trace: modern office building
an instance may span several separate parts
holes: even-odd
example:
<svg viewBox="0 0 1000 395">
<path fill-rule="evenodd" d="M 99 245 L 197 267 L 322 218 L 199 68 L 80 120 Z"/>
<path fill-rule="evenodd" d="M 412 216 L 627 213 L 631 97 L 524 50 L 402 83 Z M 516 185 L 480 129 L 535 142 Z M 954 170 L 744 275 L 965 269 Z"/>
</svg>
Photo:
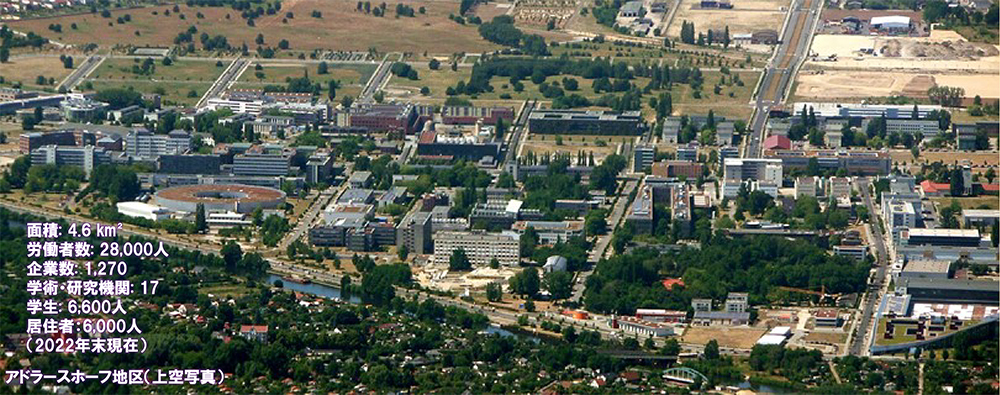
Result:
<svg viewBox="0 0 1000 395">
<path fill-rule="evenodd" d="M 654 188 L 649 185 L 644 185 L 640 187 L 632 206 L 627 210 L 626 221 L 633 225 L 636 234 L 651 234 L 655 223 L 654 212 Z"/>
<path fill-rule="evenodd" d="M 633 167 L 633 172 L 639 173 L 652 168 L 656 152 L 655 147 L 650 145 L 641 145 L 634 148 Z"/>
<path fill-rule="evenodd" d="M 284 176 L 289 174 L 291 169 L 291 160 L 295 153 L 293 149 L 278 148 L 270 149 L 261 146 L 254 146 L 249 150 L 241 154 L 237 154 L 233 158 L 232 174 L 236 175 L 255 176 Z"/>
<path fill-rule="evenodd" d="M 156 160 L 158 173 L 171 174 L 201 174 L 210 175 L 221 174 L 222 158 L 218 155 L 206 154 L 208 155 L 195 154 L 177 155 L 171 154 L 169 155 L 160 155 Z"/>
<path fill-rule="evenodd" d="M 30 154 L 30 158 L 32 165 L 36 165 L 51 164 L 59 166 L 73 166 L 82 168 L 85 174 L 89 177 L 94 168 L 102 164 L 111 163 L 111 157 L 109 153 L 102 148 L 97 147 L 90 145 L 80 147 L 74 146 L 68 146 L 48 145 L 33 150 Z"/>
<path fill-rule="evenodd" d="M 652 164 L 652 175 L 659 177 L 674 178 L 684 177 L 689 180 L 694 180 L 703 174 L 703 164 L 696 162 L 676 160 L 660 161 Z"/>
<path fill-rule="evenodd" d="M 553 110 L 547 109 L 534 111 L 529 115 L 528 126 L 530 133 L 545 134 L 577 134 L 600 135 L 639 135 L 646 129 L 641 114 L 637 111 L 633 111 L 620 113 L 608 111 L 578 110 Z"/>
<path fill-rule="evenodd" d="M 470 262 L 474 265 L 487 265 L 494 257 L 504 266 L 517 266 L 520 260 L 519 251 L 519 235 L 513 232 L 489 233 L 482 231 L 443 231 L 434 233 L 434 263 L 447 265 L 453 252 L 458 249 L 463 249 Z"/>
<path fill-rule="evenodd" d="M 780 160 L 774 159 L 750 158 L 726 158 L 723 163 L 724 180 L 723 181 L 723 196 L 731 198 L 737 196 L 738 192 L 744 181 L 751 180 L 756 180 L 775 187 L 782 184 L 783 176 L 783 168 Z"/>
<path fill-rule="evenodd" d="M 306 167 L 305 176 L 306 182 L 314 184 L 328 181 L 333 174 L 333 169 L 334 159 L 329 153 L 323 152 L 317 152 L 310 155 L 306 163 Z"/>
<path fill-rule="evenodd" d="M 493 141 L 485 141 L 475 136 L 448 137 L 433 130 L 425 130 L 419 135 L 417 150 L 417 154 L 421 156 L 434 157 L 446 157 L 450 159 L 461 159 L 478 161 L 488 157 L 495 159 L 499 156 L 501 143 Z"/>
<path fill-rule="evenodd" d="M 894 239 L 898 238 L 901 231 L 916 228 L 920 213 L 916 211 L 911 203 L 904 201 L 898 201 L 894 200 L 889 204 L 883 206 L 884 214 L 883 220 L 886 227 L 890 229 Z"/>
<path fill-rule="evenodd" d="M 900 278 L 896 283 L 896 293 L 910 295 L 913 302 L 964 304 L 976 304 L 997 305 L 1000 300 L 1000 282 L 989 280 L 939 279 L 935 278 Z"/>
<path fill-rule="evenodd" d="M 806 170 L 810 165 L 813 160 L 820 170 L 834 172 L 842 169 L 851 175 L 886 175 L 890 173 L 892 162 L 890 155 L 887 151 L 855 150 L 777 150 L 765 150 L 765 158 L 780 160 L 787 173 L 793 170 Z"/>
<path fill-rule="evenodd" d="M 397 227 L 397 246 L 402 247 L 406 247 L 410 253 L 423 255 L 424 254 L 429 254 L 433 252 L 433 242 L 432 238 L 433 224 L 432 218 L 429 212 L 415 211 L 404 217 Z"/>
<path fill-rule="evenodd" d="M 517 221 L 510 228 L 521 236 L 529 228 L 533 228 L 537 233 L 539 237 L 539 242 L 543 244 L 554 244 L 560 242 L 564 242 L 573 237 L 583 237 L 584 221 Z"/>
<path fill-rule="evenodd" d="M 962 216 L 963 222 L 966 227 L 985 226 L 997 226 L 1000 219 L 1000 210 L 976 209 L 962 209 Z"/>
<path fill-rule="evenodd" d="M 182 130 L 175 130 L 166 135 L 157 135 L 144 128 L 138 128 L 130 131 L 125 138 L 125 152 L 128 157 L 135 160 L 146 161 L 154 161 L 161 155 L 177 155 L 186 153 L 191 147 L 192 139 L 190 133 Z"/>
<path fill-rule="evenodd" d="M 442 123 L 447 124 L 463 124 L 470 125 L 478 123 L 486 125 L 495 125 L 498 119 L 502 119 L 506 125 L 510 126 L 514 119 L 514 109 L 511 107 L 486 107 L 464 106 L 443 106 L 441 109 L 441 115 Z"/>
<path fill-rule="evenodd" d="M 989 238 L 982 238 L 978 229 L 936 229 L 915 228 L 902 231 L 900 237 L 902 245 L 911 246 L 916 246 L 920 245 L 927 246 L 977 247 L 986 247 L 992 244 Z"/>
<path fill-rule="evenodd" d="M 939 279 L 948 279 L 951 263 L 950 261 L 938 260 L 913 260 L 907 263 L 899 275 L 899 278 L 916 278 Z"/>
</svg>

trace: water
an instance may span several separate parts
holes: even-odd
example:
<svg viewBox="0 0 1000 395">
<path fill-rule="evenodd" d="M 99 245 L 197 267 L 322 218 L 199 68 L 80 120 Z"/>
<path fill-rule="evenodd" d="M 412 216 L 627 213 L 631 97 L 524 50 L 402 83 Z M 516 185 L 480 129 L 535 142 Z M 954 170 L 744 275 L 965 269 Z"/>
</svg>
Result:
<svg viewBox="0 0 1000 395">
<path fill-rule="evenodd" d="M 267 278 L 267 283 L 273 286 L 275 280 L 281 280 L 283 284 L 284 289 L 311 294 L 337 300 L 342 300 L 341 290 L 337 288 L 315 283 L 305 284 L 298 283 L 286 280 L 277 275 L 269 274 Z M 362 302 L 357 295 L 351 295 L 348 302 L 358 304 Z"/>
</svg>

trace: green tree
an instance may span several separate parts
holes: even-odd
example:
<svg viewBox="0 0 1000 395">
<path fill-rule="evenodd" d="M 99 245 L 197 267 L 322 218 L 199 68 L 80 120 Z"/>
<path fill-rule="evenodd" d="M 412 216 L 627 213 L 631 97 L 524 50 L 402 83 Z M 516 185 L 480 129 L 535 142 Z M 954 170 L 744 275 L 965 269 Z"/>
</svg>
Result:
<svg viewBox="0 0 1000 395">
<path fill-rule="evenodd" d="M 704 358 L 708 360 L 716 360 L 720 358 L 719 345 L 716 339 L 711 339 L 706 345 L 704 349 Z"/>
<path fill-rule="evenodd" d="M 569 272 L 563 271 L 554 271 L 544 275 L 544 282 L 545 288 L 551 295 L 553 299 L 564 299 L 570 297 L 572 293 L 573 276 Z"/>
<path fill-rule="evenodd" d="M 502 300 L 502 290 L 500 284 L 495 282 L 487 284 L 486 291 L 487 299 L 491 302 L 498 302 Z"/>
<path fill-rule="evenodd" d="M 403 245 L 398 248 L 397 253 L 399 259 L 404 261 L 408 258 L 409 250 L 407 246 Z"/>
<path fill-rule="evenodd" d="M 228 240 L 221 250 L 221 254 L 226 265 L 226 270 L 232 273 L 237 271 L 237 265 L 243 257 L 243 252 L 240 246 L 232 240 Z"/>
<path fill-rule="evenodd" d="M 199 232 L 203 232 L 208 229 L 205 208 L 204 204 L 200 203 L 196 207 L 196 213 L 195 222 L 196 230 Z"/>
<path fill-rule="evenodd" d="M 451 255 L 449 259 L 449 270 L 458 271 L 462 271 L 471 270 L 472 266 L 470 261 L 466 254 L 465 250 L 462 248 L 458 248 L 453 250 Z"/>
<path fill-rule="evenodd" d="M 540 288 L 540 282 L 537 268 L 529 267 L 524 269 L 509 280 L 510 288 L 511 292 L 517 294 L 522 295 L 527 297 L 531 297 L 537 294 Z"/>
</svg>

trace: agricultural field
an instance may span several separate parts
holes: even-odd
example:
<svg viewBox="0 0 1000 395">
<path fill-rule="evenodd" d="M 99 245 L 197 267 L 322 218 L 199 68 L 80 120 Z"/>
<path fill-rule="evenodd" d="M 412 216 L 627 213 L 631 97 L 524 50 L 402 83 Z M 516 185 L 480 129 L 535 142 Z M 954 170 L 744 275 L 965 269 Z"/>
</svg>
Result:
<svg viewBox="0 0 1000 395">
<path fill-rule="evenodd" d="M 205 34 L 226 36 L 231 45 L 238 46 L 244 43 L 253 47 L 257 34 L 264 34 L 265 45 L 274 47 L 282 38 L 289 41 L 291 50 L 305 50 L 321 49 L 367 51 L 372 48 L 382 51 L 427 51 L 436 53 L 481 52 L 498 47 L 480 38 L 475 26 L 458 24 L 448 19 L 449 14 L 458 13 L 458 1 L 405 0 L 397 2 L 416 8 L 425 7 L 425 14 L 416 13 L 414 17 L 396 18 L 394 8 L 397 3 L 387 4 L 387 16 L 378 17 L 355 10 L 357 2 L 345 0 L 294 0 L 284 3 L 280 11 L 273 15 L 265 15 L 257 19 L 253 28 L 230 7 L 188 7 L 180 4 L 177 12 L 168 12 L 173 8 L 166 5 L 114 11 L 108 19 L 96 14 L 84 14 L 45 19 L 9 22 L 12 28 L 24 31 L 33 31 L 46 37 L 70 44 L 83 44 L 95 42 L 108 45 L 163 46 L 173 45 L 176 35 L 192 25 Z M 51 32 L 46 28 L 55 22 L 63 26 L 62 33 Z M 119 25 L 115 20 L 128 14 L 131 20 Z M 321 18 L 310 17 L 313 11 L 320 12 Z M 286 18 L 287 11 L 293 13 L 293 18 Z"/>
<path fill-rule="evenodd" d="M 673 21 L 668 30 L 668 37 L 679 37 L 682 24 L 682 21 L 694 22 L 695 33 L 706 32 L 710 29 L 715 30 L 723 30 L 728 26 L 731 34 L 743 34 L 768 29 L 780 31 L 785 15 L 781 8 L 787 8 L 791 2 L 787 0 L 760 0 L 733 2 L 734 9 L 701 9 L 699 0 L 682 0 Z"/>
<path fill-rule="evenodd" d="M 19 83 L 23 88 L 45 90 L 54 90 L 56 85 L 73 70 L 65 68 L 63 63 L 58 56 L 24 56 L 20 57 L 13 57 L 6 63 L 0 63 L 0 74 L 3 78 L 3 82 L 0 86 L 13 86 Z M 55 84 L 38 85 L 37 80 L 39 76 L 55 79 Z M 73 58 L 82 60 L 86 58 L 80 55 Z"/>
</svg>

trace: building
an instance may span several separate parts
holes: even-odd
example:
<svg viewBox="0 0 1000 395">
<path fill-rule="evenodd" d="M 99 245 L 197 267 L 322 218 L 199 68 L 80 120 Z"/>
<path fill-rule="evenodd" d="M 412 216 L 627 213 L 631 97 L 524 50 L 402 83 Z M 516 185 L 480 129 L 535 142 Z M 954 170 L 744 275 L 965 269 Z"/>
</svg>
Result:
<svg viewBox="0 0 1000 395">
<path fill-rule="evenodd" d="M 514 119 L 514 109 L 511 107 L 486 107 L 464 106 L 443 106 L 441 109 L 441 115 L 442 123 L 447 124 L 459 124 L 472 125 L 478 123 L 486 125 L 495 125 L 497 121 L 502 119 L 506 125 L 511 125 Z"/>
<path fill-rule="evenodd" d="M 656 152 L 655 147 L 650 145 L 642 145 L 634 148 L 633 168 L 633 172 L 640 173 L 652 168 Z"/>
<path fill-rule="evenodd" d="M 495 233 L 489 233 L 481 231 L 445 231 L 434 234 L 434 263 L 447 265 L 453 252 L 458 249 L 463 249 L 472 264 L 477 265 L 487 265 L 494 257 L 504 266 L 513 266 L 518 265 L 520 260 L 519 251 L 519 235 L 513 232 Z"/>
<path fill-rule="evenodd" d="M 222 157 L 218 155 L 206 154 L 208 155 L 175 155 L 171 154 L 169 155 L 160 155 L 156 160 L 158 173 L 173 174 L 194 174 L 213 175 L 221 173 Z"/>
<path fill-rule="evenodd" d="M 904 201 L 898 201 L 894 200 L 889 204 L 883 206 L 885 214 L 883 219 L 886 225 L 891 231 L 894 238 L 898 238 L 901 231 L 917 227 L 917 223 L 920 213 L 915 211 L 911 203 Z"/>
<path fill-rule="evenodd" d="M 268 341 L 268 325 L 241 325 L 239 333 L 239 336 L 251 341 L 264 342 Z"/>
<path fill-rule="evenodd" d="M 755 44 L 759 44 L 772 45 L 777 44 L 779 40 L 778 32 L 772 29 L 765 29 L 763 30 L 755 31 L 751 33 L 751 43 Z"/>
<path fill-rule="evenodd" d="M 63 112 L 63 116 L 67 121 L 74 122 L 94 122 L 105 118 L 105 115 L 109 107 L 108 103 L 99 102 L 83 98 L 71 98 L 61 102 L 61 108 Z"/>
<path fill-rule="evenodd" d="M 816 117 L 821 118 L 874 118 L 884 116 L 888 119 L 914 119 L 913 114 L 914 105 L 887 105 L 840 103 L 822 103 L 800 102 L 789 106 L 794 109 L 792 116 L 800 116 L 811 107 Z M 938 105 L 917 105 L 917 119 L 926 119 L 934 111 L 938 111 L 944 109 Z"/>
<path fill-rule="evenodd" d="M 129 201 L 127 202 L 120 202 L 116 203 L 116 207 L 119 213 L 126 216 L 147 219 L 153 221 L 158 221 L 170 218 L 171 214 L 170 210 L 162 207 L 141 202 L 135 201 Z"/>
<path fill-rule="evenodd" d="M 33 166 L 48 164 L 60 166 L 72 166 L 82 168 L 85 174 L 89 177 L 94 168 L 102 164 L 106 164 L 111 163 L 111 157 L 109 153 L 102 148 L 97 147 L 90 145 L 80 147 L 74 146 L 68 146 L 48 145 L 33 150 L 30 154 L 30 159 Z"/>
<path fill-rule="evenodd" d="M 0 102 L 5 102 L 33 98 L 38 96 L 37 92 L 24 91 L 20 89 L 8 88 L 0 88 Z"/>
<path fill-rule="evenodd" d="M 121 122 L 129 118 L 133 117 L 136 119 L 142 118 L 142 114 L 144 113 L 144 109 L 137 105 L 131 105 L 119 109 L 111 110 L 107 111 L 107 116 L 109 121 L 116 121 Z"/>
<path fill-rule="evenodd" d="M 415 211 L 404 217 L 397 227 L 397 245 L 401 248 L 405 246 L 410 253 L 422 255 L 433 253 L 433 239 L 432 241 L 433 222 L 429 212 Z"/>
<path fill-rule="evenodd" d="M 904 230 L 900 234 L 901 245 L 912 246 L 941 246 L 964 247 L 986 247 L 991 245 L 989 238 L 981 238 L 980 233 L 978 229 L 937 229 L 913 228 L 912 229 Z"/>
<path fill-rule="evenodd" d="M 632 333 L 644 337 L 664 337 L 673 335 L 674 333 L 672 326 L 663 323 L 647 321 L 636 317 L 624 316 L 616 316 L 611 319 L 610 326 L 621 330 L 627 333 Z"/>
<path fill-rule="evenodd" d="M 138 128 L 130 131 L 125 138 L 125 152 L 128 157 L 135 160 L 146 161 L 152 161 L 157 159 L 161 155 L 175 155 L 187 153 L 191 146 L 191 136 L 188 132 L 181 130 L 175 130 L 166 135 L 157 135 L 144 128 Z"/>
<path fill-rule="evenodd" d="M 619 13 L 619 17 L 626 18 L 635 18 L 640 17 L 644 14 L 643 3 L 642 1 L 630 1 L 623 4 L 620 8 Z"/>
<path fill-rule="evenodd" d="M 370 187 L 374 179 L 371 171 L 356 171 L 351 173 L 350 177 L 348 179 L 348 185 L 352 188 L 357 188 L 357 189 Z"/>
<path fill-rule="evenodd" d="M 697 143 L 691 143 L 684 146 L 678 146 L 676 149 L 676 159 L 682 161 L 697 162 L 698 158 L 698 147 Z"/>
<path fill-rule="evenodd" d="M 703 174 L 703 164 L 697 162 L 675 160 L 658 162 L 652 164 L 652 174 L 658 177 L 675 178 L 684 177 L 689 180 L 694 180 Z"/>
<path fill-rule="evenodd" d="M 821 309 L 813 314 L 816 327 L 822 327 L 835 328 L 842 325 L 842 319 L 837 310 L 831 309 Z"/>
<path fill-rule="evenodd" d="M 817 178 L 811 176 L 809 177 L 799 177 L 795 179 L 794 189 L 795 197 L 800 198 L 804 196 L 807 196 L 815 198 L 817 195 Z"/>
<path fill-rule="evenodd" d="M 888 152 L 884 151 L 860 150 L 765 150 L 765 157 L 771 159 L 779 159 L 787 172 L 794 170 L 807 170 L 812 162 L 822 171 L 835 172 L 842 169 L 851 175 L 886 175 L 890 173 L 892 160 Z"/>
<path fill-rule="evenodd" d="M 68 146 L 73 146 L 82 145 L 78 143 L 77 136 L 90 134 L 86 132 L 80 133 L 70 130 L 59 130 L 61 131 L 43 132 L 36 132 L 22 133 L 19 138 L 19 149 L 21 153 L 26 154 L 40 147 L 49 145 Z M 96 142 L 90 142 L 91 146 Z M 90 138 L 94 137 L 91 133 Z"/>
<path fill-rule="evenodd" d="M 347 112 L 336 113 L 336 126 L 348 126 L 369 131 L 385 131 L 402 132 L 406 134 L 412 134 L 418 118 L 418 114 L 413 104 L 366 104 L 351 107 Z"/>
<path fill-rule="evenodd" d="M 997 305 L 1000 300 L 1000 285 L 997 281 L 986 280 L 941 279 L 923 278 L 901 278 L 896 283 L 896 294 L 909 294 L 913 302 L 922 303 L 975 304 Z"/>
<path fill-rule="evenodd" d="M 305 179 L 307 183 L 315 184 L 328 181 L 333 175 L 333 169 L 334 159 L 329 153 L 323 152 L 317 152 L 310 155 L 306 163 Z"/>
<path fill-rule="evenodd" d="M 889 134 L 895 133 L 915 135 L 919 134 L 926 138 L 932 138 L 940 133 L 939 125 L 937 120 L 919 119 L 886 119 L 886 133 Z M 879 118 L 867 118 L 862 124 L 861 129 L 866 131 L 869 122 Z"/>
<path fill-rule="evenodd" d="M 687 313 L 683 311 L 656 309 L 636 309 L 635 316 L 640 319 L 651 322 L 675 323 L 682 323 L 686 321 L 687 317 Z"/>
<path fill-rule="evenodd" d="M 750 312 L 745 312 L 707 311 L 695 311 L 692 323 L 693 326 L 732 326 L 745 325 L 749 324 Z"/>
<path fill-rule="evenodd" d="M 823 136 L 823 143 L 826 147 L 835 149 L 843 147 L 843 131 L 839 128 L 834 128 L 826 130 Z"/>
<path fill-rule="evenodd" d="M 193 213 L 197 211 L 198 205 L 202 205 L 206 212 L 219 211 L 230 211 L 240 213 L 250 213 L 258 208 L 265 209 L 283 208 L 285 200 L 285 193 L 280 190 L 270 188 L 246 185 L 220 185 L 192 185 L 176 186 L 158 190 L 154 195 L 154 201 L 165 208 L 175 211 Z"/>
<path fill-rule="evenodd" d="M 851 258 L 855 260 L 863 260 L 867 257 L 868 253 L 868 246 L 864 245 L 837 245 L 833 247 L 834 255 L 839 256 L 843 256 Z"/>
<path fill-rule="evenodd" d="M 879 16 L 871 18 L 870 23 L 871 26 L 876 29 L 883 32 L 908 32 L 911 28 L 911 22 L 909 17 L 903 16 Z"/>
<path fill-rule="evenodd" d="M 914 260 L 907 263 L 899 275 L 899 278 L 917 278 L 940 279 L 948 279 L 949 277 L 951 262 L 940 260 Z"/>
<path fill-rule="evenodd" d="M 662 134 L 662 141 L 665 143 L 674 144 L 678 144 L 678 138 L 681 128 L 682 123 L 680 117 L 669 116 L 663 119 Z"/>
<path fill-rule="evenodd" d="M 235 155 L 233 159 L 232 173 L 235 175 L 254 176 L 285 176 L 290 174 L 292 157 L 295 155 L 294 149 L 276 148 L 269 148 L 258 145 L 252 147 L 244 153 Z"/>
<path fill-rule="evenodd" d="M 523 201 L 511 199 L 506 201 L 495 201 L 483 203 L 478 203 L 474 206 L 469 218 L 470 223 L 483 227 L 509 229 L 517 221 L 521 221 L 540 220 L 544 218 L 544 214 L 540 211 L 536 209 L 527 209 L 523 208 Z"/>
<path fill-rule="evenodd" d="M 643 133 L 645 126 L 641 114 L 637 111 L 633 111 L 620 113 L 608 111 L 578 110 L 535 110 L 529 115 L 528 126 L 530 133 L 547 134 L 576 134 L 599 135 L 638 135 Z"/>
<path fill-rule="evenodd" d="M 723 162 L 723 170 L 724 174 L 723 187 L 723 196 L 731 198 L 737 196 L 738 192 L 744 181 L 751 180 L 757 180 L 773 186 L 781 185 L 783 178 L 783 168 L 780 160 L 772 159 L 746 158 L 726 158 Z"/>
<path fill-rule="evenodd" d="M 568 260 L 564 257 L 557 255 L 552 255 L 546 259 L 546 263 L 543 265 L 542 272 L 544 273 L 548 273 L 560 271 L 566 271 L 568 267 Z"/>
<path fill-rule="evenodd" d="M 417 154 L 421 156 L 436 157 L 445 157 L 450 160 L 461 159 L 478 161 L 487 158 L 497 159 L 499 155 L 501 143 L 493 141 L 484 141 L 477 136 L 467 136 L 449 137 L 432 130 L 426 130 L 420 133 L 417 148 Z"/>
<path fill-rule="evenodd" d="M 601 203 L 599 200 L 584 200 L 562 199 L 557 199 L 554 204 L 554 210 L 567 210 L 576 212 L 578 216 L 583 216 L 591 210 L 598 209 Z"/>
<path fill-rule="evenodd" d="M 1000 219 L 1000 210 L 965 209 L 962 209 L 962 215 L 963 221 L 966 227 L 987 226 L 997 226 Z"/>
<path fill-rule="evenodd" d="M 696 298 L 692 300 L 692 307 L 695 312 L 707 312 L 712 310 L 712 299 L 700 299 Z"/>
<path fill-rule="evenodd" d="M 224 212 L 211 212 L 207 213 L 206 220 L 208 227 L 225 227 L 248 226 L 252 225 L 253 223 L 248 214 L 226 211 Z"/>
<path fill-rule="evenodd" d="M 543 244 L 555 244 L 559 242 L 564 242 L 573 237 L 583 237 L 584 221 L 516 221 L 510 228 L 522 236 L 528 228 L 533 228 L 539 237 L 539 242 Z"/>
<path fill-rule="evenodd" d="M 791 149 L 791 140 L 787 137 L 779 135 L 772 135 L 765 139 L 763 145 L 764 149 L 769 150 L 773 150 L 777 149 L 786 150 Z"/>
<path fill-rule="evenodd" d="M 655 221 L 654 214 L 654 189 L 649 185 L 643 185 L 640 188 L 636 197 L 628 211 L 625 220 L 633 225 L 636 234 L 652 234 Z"/>
<path fill-rule="evenodd" d="M 724 121 L 726 122 L 721 122 L 716 125 L 716 144 L 724 146 L 733 144 L 733 142 L 735 131 L 735 123 L 731 121 Z"/>
<path fill-rule="evenodd" d="M 670 201 L 671 213 L 673 224 L 672 226 L 676 226 L 680 229 L 678 233 L 681 238 L 686 238 L 692 235 L 693 226 L 692 205 L 692 198 L 689 186 L 685 183 L 670 188 L 671 197 Z"/>
<path fill-rule="evenodd" d="M 725 311 L 732 313 L 740 313 L 748 311 L 748 294 L 744 293 L 730 292 L 727 296 L 725 303 Z"/>
</svg>

